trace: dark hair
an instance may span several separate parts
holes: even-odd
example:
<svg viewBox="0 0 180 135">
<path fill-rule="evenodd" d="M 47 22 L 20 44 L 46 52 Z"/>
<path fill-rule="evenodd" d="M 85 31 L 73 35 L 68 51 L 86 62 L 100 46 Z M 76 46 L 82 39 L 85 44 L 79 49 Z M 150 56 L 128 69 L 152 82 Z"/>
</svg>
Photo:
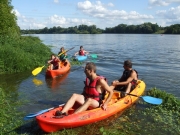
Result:
<svg viewBox="0 0 180 135">
<path fill-rule="evenodd" d="M 87 64 L 86 62 L 86 68 L 89 70 L 93 70 L 96 74 L 96 65 L 92 62 L 88 62 Z"/>
<path fill-rule="evenodd" d="M 80 46 L 80 49 L 84 47 L 82 46 Z"/>
<path fill-rule="evenodd" d="M 51 58 L 53 56 L 57 56 L 55 54 L 51 54 Z"/>
<path fill-rule="evenodd" d="M 132 68 L 132 62 L 130 60 L 126 60 L 125 62 L 124 60 L 124 66 L 131 68 Z"/>
</svg>

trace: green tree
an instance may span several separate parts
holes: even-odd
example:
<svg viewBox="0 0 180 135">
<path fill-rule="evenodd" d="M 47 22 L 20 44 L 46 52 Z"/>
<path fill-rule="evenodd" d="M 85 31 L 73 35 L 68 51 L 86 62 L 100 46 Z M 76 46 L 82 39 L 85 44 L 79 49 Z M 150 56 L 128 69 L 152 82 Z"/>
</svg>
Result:
<svg viewBox="0 0 180 135">
<path fill-rule="evenodd" d="M 20 34 L 20 30 L 16 22 L 17 19 L 14 12 L 13 11 L 13 6 L 11 4 L 11 0 L 0 0 L 0 44 L 5 44 L 7 42 L 13 40 L 11 39 L 19 38 Z"/>
</svg>

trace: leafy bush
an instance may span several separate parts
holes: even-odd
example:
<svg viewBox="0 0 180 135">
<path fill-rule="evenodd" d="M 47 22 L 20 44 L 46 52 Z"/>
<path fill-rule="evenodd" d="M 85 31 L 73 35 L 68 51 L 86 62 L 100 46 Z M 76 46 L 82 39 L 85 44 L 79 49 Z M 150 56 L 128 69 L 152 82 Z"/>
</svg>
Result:
<svg viewBox="0 0 180 135">
<path fill-rule="evenodd" d="M 39 38 L 35 37 L 25 36 L 21 36 L 20 38 L 15 41 L 12 41 L 11 43 L 3 45 L 0 45 L 1 46 L 0 51 L 0 69 L 1 73 L 5 73 L 20 72 L 33 69 L 36 67 L 44 65 L 46 61 L 49 57 L 51 53 L 51 52 L 50 48 L 44 45 Z"/>
</svg>

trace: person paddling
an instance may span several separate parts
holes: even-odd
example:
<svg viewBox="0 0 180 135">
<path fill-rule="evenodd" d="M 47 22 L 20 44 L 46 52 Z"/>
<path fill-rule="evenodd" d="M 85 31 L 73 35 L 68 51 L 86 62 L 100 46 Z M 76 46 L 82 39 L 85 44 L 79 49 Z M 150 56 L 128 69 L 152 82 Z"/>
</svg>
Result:
<svg viewBox="0 0 180 135">
<path fill-rule="evenodd" d="M 51 57 L 50 61 L 49 59 L 47 63 L 49 64 L 48 69 L 53 70 L 61 68 L 60 67 L 60 62 L 61 62 L 57 56 L 54 55 L 56 54 L 52 54 Z"/>
<path fill-rule="evenodd" d="M 59 52 L 58 53 L 59 58 L 61 61 L 65 61 L 65 60 L 67 56 L 67 54 L 64 48 L 65 47 L 61 47 Z"/>
<path fill-rule="evenodd" d="M 80 50 L 74 54 L 74 56 L 78 55 L 83 56 L 89 54 L 88 52 L 83 49 L 83 46 L 80 46 Z"/>
</svg>

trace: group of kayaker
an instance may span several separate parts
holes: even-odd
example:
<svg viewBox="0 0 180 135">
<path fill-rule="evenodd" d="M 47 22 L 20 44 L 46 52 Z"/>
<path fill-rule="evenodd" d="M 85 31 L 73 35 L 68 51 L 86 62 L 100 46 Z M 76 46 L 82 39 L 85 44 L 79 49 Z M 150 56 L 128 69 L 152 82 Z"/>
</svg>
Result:
<svg viewBox="0 0 180 135">
<path fill-rule="evenodd" d="M 124 71 L 120 79 L 118 80 L 114 80 L 111 84 L 111 86 L 110 87 L 106 81 L 105 77 L 97 75 L 96 72 L 96 65 L 92 62 L 88 62 L 85 67 L 84 70 L 85 75 L 86 73 L 86 77 L 85 86 L 82 94 L 80 94 L 74 93 L 71 97 L 67 102 L 61 111 L 60 110 L 56 111 L 55 116 L 55 117 L 59 118 L 63 118 L 63 117 L 68 115 L 67 113 L 70 108 L 72 108 L 75 103 L 77 103 L 81 106 L 73 113 L 78 113 L 84 111 L 88 109 L 93 109 L 99 107 L 100 107 L 104 110 L 108 109 L 107 108 L 107 106 L 112 97 L 113 93 L 114 90 L 123 91 L 120 93 L 124 93 L 125 94 L 120 96 L 125 96 L 126 94 L 130 92 L 136 87 L 138 78 L 138 72 L 133 69 L 132 68 L 132 64 L 130 60 L 125 60 L 124 63 L 123 68 L 124 66 Z M 107 93 L 108 95 L 107 97 L 104 102 L 104 98 Z"/>
<path fill-rule="evenodd" d="M 52 54 L 50 60 L 48 60 L 47 64 L 48 62 L 49 66 L 48 69 L 53 70 L 59 69 L 60 67 L 60 63 L 61 61 L 65 62 L 67 55 L 66 51 L 63 46 L 62 48 L 61 46 L 59 53 L 58 51 L 58 56 L 57 56 L 54 54 Z M 88 52 L 83 49 L 83 46 L 80 46 L 80 50 L 74 54 L 74 56 L 78 55 L 83 56 L 88 54 Z"/>
<path fill-rule="evenodd" d="M 65 61 L 67 59 L 65 59 L 67 55 L 65 50 L 63 46 L 62 48 L 61 46 L 60 51 L 58 54 L 58 56 L 57 56 L 54 54 L 52 54 L 50 60 L 47 61 L 48 65 L 49 63 L 48 69 L 53 70 L 59 69 L 60 67 L 60 63 L 61 61 Z"/>
</svg>

